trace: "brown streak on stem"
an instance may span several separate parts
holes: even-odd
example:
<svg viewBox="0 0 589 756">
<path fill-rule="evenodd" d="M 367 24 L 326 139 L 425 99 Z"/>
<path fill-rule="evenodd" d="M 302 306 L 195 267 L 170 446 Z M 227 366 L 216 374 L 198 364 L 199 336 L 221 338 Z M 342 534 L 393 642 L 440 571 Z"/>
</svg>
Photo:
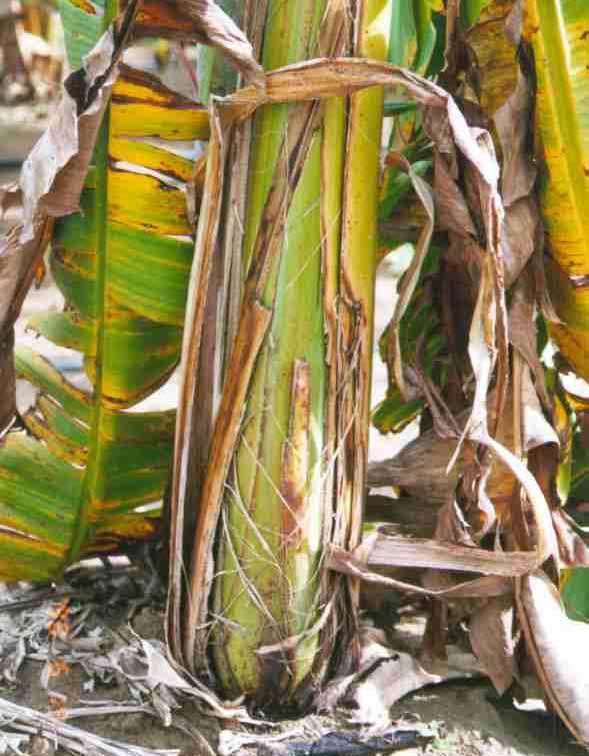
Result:
<svg viewBox="0 0 589 756">
<path fill-rule="evenodd" d="M 297 546 L 305 537 L 306 497 L 309 468 L 310 400 L 310 365 L 305 361 L 296 359 L 293 369 L 291 396 L 291 405 L 288 436 L 283 445 L 281 477 L 280 487 L 284 505 L 282 523 L 282 542 L 284 548 L 296 550 Z"/>
</svg>

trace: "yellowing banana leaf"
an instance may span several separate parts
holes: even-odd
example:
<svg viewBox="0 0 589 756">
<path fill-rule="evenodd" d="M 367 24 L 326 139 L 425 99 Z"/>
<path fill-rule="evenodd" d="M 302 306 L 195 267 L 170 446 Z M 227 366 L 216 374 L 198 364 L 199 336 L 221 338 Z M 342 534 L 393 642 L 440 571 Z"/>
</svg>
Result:
<svg viewBox="0 0 589 756">
<path fill-rule="evenodd" d="M 136 137 L 156 136 L 161 139 L 180 140 L 208 139 L 209 134 L 208 117 L 206 109 L 176 92 L 172 91 L 163 85 L 157 77 L 146 72 L 133 69 L 125 65 L 121 65 L 121 73 L 112 95 L 111 118 L 111 137 Z M 174 118 L 169 117 L 169 111 L 174 111 Z M 141 146 L 146 149 L 146 145 Z"/>
<path fill-rule="evenodd" d="M 78 172 L 85 183 L 56 214 L 50 259 L 52 274 L 66 301 L 63 313 L 47 312 L 33 317 L 28 326 L 56 344 L 81 352 L 92 391 L 78 389 L 44 358 L 28 349 L 17 350 L 16 373 L 36 388 L 35 404 L 22 416 L 26 430 L 7 434 L 0 449 L 0 580 L 57 578 L 79 555 L 112 549 L 123 540 L 151 537 L 157 526 L 157 517 L 170 466 L 175 413 L 127 411 L 165 382 L 179 360 L 189 272 L 193 254 L 193 225 L 189 219 L 187 184 L 195 175 L 193 161 L 146 139 L 185 140 L 188 154 L 194 141 L 208 136 L 208 121 L 204 109 L 164 86 L 156 77 L 123 66 L 97 137 L 89 141 L 89 152 L 96 142 L 91 169 Z M 70 61 L 74 66 L 93 58 L 92 47 L 116 15 L 117 5 L 64 0 L 61 4 Z M 190 16 L 202 42 L 211 40 L 221 47 L 234 46 L 233 60 L 238 65 L 250 46 L 234 24 L 212 1 L 189 4 Z M 46 161 L 32 159 L 28 164 L 34 187 L 44 176 Z M 45 137 L 46 147 L 58 142 L 55 130 Z M 38 208 L 29 202 L 32 229 Z M 84 79 L 83 70 L 73 74 L 74 83 Z M 118 70 L 112 66 L 111 86 Z"/>
<path fill-rule="evenodd" d="M 16 411 L 13 354 L 13 327 L 36 269 L 52 234 L 53 219 L 76 211 L 79 206 L 79 198 L 105 108 L 118 71 L 117 67 L 136 9 L 136 2 L 128 3 L 126 11 L 104 34 L 100 43 L 89 54 L 83 69 L 79 69 L 64 82 L 64 91 L 47 129 L 24 163 L 19 182 L 0 189 L 0 209 L 22 207 L 22 223 L 0 239 L 0 256 L 3 262 L 0 277 L 0 432 L 5 432 L 12 422 Z"/>
<path fill-rule="evenodd" d="M 589 24 L 589 6 L 583 2 L 566 2 L 554 0 L 529 0 L 526 4 L 525 35 L 534 50 L 537 81 L 537 122 L 546 172 L 542 190 L 542 208 L 547 237 L 548 252 L 554 262 L 553 267 L 558 274 L 547 276 L 558 315 L 564 324 L 551 327 L 551 332 L 566 359 L 579 375 L 589 379 L 589 291 L 588 287 L 589 265 L 589 79 L 587 75 L 589 64 L 589 46 L 586 41 Z"/>
<path fill-rule="evenodd" d="M 80 212 L 56 222 L 50 259 L 52 273 L 67 302 L 64 312 L 34 316 L 28 326 L 55 343 L 82 352 L 93 389 L 92 395 L 73 387 L 53 366 L 29 350 L 17 350 L 17 373 L 38 388 L 36 403 L 23 417 L 28 434 L 11 433 L 0 451 L 1 527 L 0 544 L 27 553 L 26 558 L 0 563 L 0 578 L 55 578 L 70 561 L 91 550 L 107 550 L 123 539 L 142 538 L 155 533 L 154 511 L 138 512 L 137 507 L 161 500 L 171 459 L 174 412 L 128 413 L 119 410 L 134 405 L 165 382 L 178 362 L 188 275 L 192 257 L 191 225 L 188 220 L 184 182 L 191 177 L 193 163 L 165 149 L 122 137 L 140 137 L 138 125 L 146 123 L 146 135 L 164 139 L 195 138 L 207 135 L 202 110 L 167 89 L 154 78 L 125 68 L 113 106 L 107 110 L 88 177 L 80 198 Z M 65 14 L 66 29 L 80 42 L 68 19 L 89 30 L 79 14 L 89 12 L 76 7 L 74 16 Z M 171 104 L 185 104 L 179 128 Z"/>
<path fill-rule="evenodd" d="M 515 88 L 517 76 L 517 66 L 515 62 L 514 46 L 506 33 L 506 23 L 514 7 L 514 0 L 471 0 L 461 4 L 461 14 L 465 28 L 471 27 L 466 33 L 466 40 L 473 50 L 476 57 L 478 82 L 474 83 L 480 93 L 481 104 L 487 114 L 493 115 L 507 100 Z"/>
</svg>

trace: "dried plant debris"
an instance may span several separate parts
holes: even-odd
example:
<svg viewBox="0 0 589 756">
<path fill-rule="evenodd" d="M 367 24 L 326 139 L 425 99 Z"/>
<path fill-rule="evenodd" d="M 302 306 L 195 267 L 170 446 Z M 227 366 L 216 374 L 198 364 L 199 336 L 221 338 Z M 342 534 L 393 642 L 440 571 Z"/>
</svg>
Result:
<svg viewBox="0 0 589 756">
<path fill-rule="evenodd" d="M 391 729 L 376 735 L 363 735 L 354 733 L 338 732 L 328 732 L 317 739 L 312 741 L 294 741 L 286 743 L 261 745 L 258 749 L 259 756 L 368 756 L 379 754 L 391 753 L 418 746 L 423 746 L 433 739 L 433 736 L 425 736 L 418 730 Z"/>
<path fill-rule="evenodd" d="M 416 747 L 423 747 L 435 738 L 434 730 L 419 723 L 408 724 L 402 721 L 379 728 L 357 728 L 351 729 L 343 723 L 334 721 L 329 722 L 319 717 L 311 716 L 278 734 L 269 733 L 261 734 L 224 730 L 220 732 L 218 752 L 221 756 L 230 756 L 241 754 L 256 754 L 260 756 L 303 756 L 307 754 L 317 756 L 366 756 L 379 753 L 390 753 Z"/>
<path fill-rule="evenodd" d="M 48 668 L 56 662 L 68 665 L 89 663 L 92 658 L 100 656 L 113 646 L 114 637 L 108 628 L 134 615 L 145 604 L 164 605 L 161 585 L 154 580 L 153 574 L 132 565 L 124 557 L 106 565 L 97 560 L 81 565 L 70 572 L 68 581 L 59 586 L 37 587 L 25 584 L 17 584 L 3 588 L 0 606 L 0 657 L 2 661 L 2 676 L 5 683 L 17 683 L 17 673 L 25 659 L 42 662 L 46 665 L 41 675 L 49 675 Z"/>
<path fill-rule="evenodd" d="M 25 661 L 40 663 L 39 686 L 47 692 L 47 700 L 61 719 L 142 712 L 158 719 L 164 727 L 178 726 L 194 738 L 200 737 L 186 722 L 180 710 L 188 700 L 206 712 L 220 718 L 262 725 L 263 721 L 251 718 L 243 707 L 225 703 L 200 683 L 187 677 L 170 659 L 162 640 L 142 638 L 134 631 L 132 622 L 143 619 L 139 609 L 145 606 L 148 621 L 145 631 L 161 635 L 163 627 L 163 597 L 162 586 L 151 571 L 139 569 L 123 558 L 115 558 L 113 564 L 91 560 L 70 570 L 71 581 L 56 587 L 39 588 L 25 584 L 4 588 L 0 610 L 0 686 L 18 687 Z M 66 683 L 69 670 L 75 667 L 80 672 L 84 694 L 94 694 L 104 686 L 118 690 L 117 700 L 105 703 L 86 702 L 72 705 L 61 692 L 60 677 Z"/>
<path fill-rule="evenodd" d="M 64 722 L 52 715 L 30 709 L 13 703 L 4 699 L 0 699 L 0 724 L 3 734 L 11 738 L 18 734 L 31 735 L 30 752 L 36 756 L 54 753 L 57 748 L 82 756 L 88 754 L 89 749 L 102 756 L 179 756 L 180 749 L 160 751 L 104 738 Z"/>
<path fill-rule="evenodd" d="M 452 680 L 477 678 L 482 674 L 481 666 L 473 654 L 465 651 L 455 644 L 449 644 L 447 651 L 447 658 L 443 660 L 426 659 L 423 655 L 419 658 L 419 643 L 424 630 L 425 620 L 402 624 L 396 629 L 387 628 L 387 632 L 366 624 L 360 628 L 361 650 L 360 666 L 356 672 L 333 680 L 320 695 L 317 705 L 319 711 L 332 712 L 337 710 L 344 721 L 372 728 L 387 728 L 391 723 L 391 707 L 404 696 L 426 686 L 435 685 Z"/>
</svg>

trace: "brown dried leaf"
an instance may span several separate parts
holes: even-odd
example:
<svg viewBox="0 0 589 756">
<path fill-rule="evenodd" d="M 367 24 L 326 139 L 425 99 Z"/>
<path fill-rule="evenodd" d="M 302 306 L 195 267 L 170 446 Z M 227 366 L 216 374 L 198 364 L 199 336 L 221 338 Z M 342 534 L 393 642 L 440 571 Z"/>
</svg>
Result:
<svg viewBox="0 0 589 756">
<path fill-rule="evenodd" d="M 470 631 L 469 636 L 473 650 L 493 683 L 499 695 L 503 694 L 510 686 L 517 675 L 517 667 L 515 659 L 515 646 L 513 622 L 513 602 L 512 597 L 502 596 L 491 599 L 478 611 L 471 618 L 469 627 Z"/>
<path fill-rule="evenodd" d="M 427 669 L 409 653 L 392 648 L 383 632 L 371 627 L 362 627 L 360 631 L 361 650 L 359 668 L 355 673 L 334 680 L 319 696 L 318 707 L 319 711 L 332 710 L 339 704 L 353 709 L 352 721 L 365 724 L 381 725 L 389 721 L 391 706 L 402 697 L 427 685 L 441 683 L 451 679 L 471 677 L 480 672 L 475 658 L 470 654 L 461 653 L 457 648 L 450 648 L 447 662 L 436 664 L 435 669 Z"/>
<path fill-rule="evenodd" d="M 0 219 L 4 217 L 9 210 L 22 207 L 22 198 L 20 188 L 16 181 L 0 188 Z"/>
<path fill-rule="evenodd" d="M 537 537 L 536 550 L 538 566 L 550 557 L 558 557 L 558 546 L 552 523 L 551 513 L 543 492 L 536 479 L 527 468 L 513 453 L 493 439 L 485 432 L 477 431 L 473 436 L 476 441 L 483 444 L 492 450 L 496 455 L 514 474 L 525 490 L 532 510 Z"/>
<path fill-rule="evenodd" d="M 439 438 L 448 439 L 457 439 L 461 433 L 457 421 L 450 410 L 440 390 L 422 368 L 421 362 L 424 343 L 421 339 L 414 362 L 407 370 L 414 384 L 420 389 L 430 411 L 434 430 Z"/>
<path fill-rule="evenodd" d="M 454 232 L 461 237 L 466 236 L 476 237 L 476 231 L 466 201 L 446 163 L 446 160 L 437 155 L 435 161 L 434 197 L 437 216 L 437 225 L 440 229 Z"/>
<path fill-rule="evenodd" d="M 264 85 L 264 71 L 255 59 L 252 46 L 235 22 L 212 0 L 181 0 L 174 2 L 160 0 L 156 2 L 146 2 L 139 15 L 137 31 L 139 36 L 171 38 L 180 41 L 203 43 L 218 48 L 244 76 L 246 80 L 259 87 Z"/>
<path fill-rule="evenodd" d="M 566 567 L 589 567 L 589 546 L 588 542 L 589 538 L 588 534 L 579 528 L 571 517 L 563 509 L 557 509 L 552 511 L 552 518 L 559 546 L 559 554 L 562 565 Z"/>
<path fill-rule="evenodd" d="M 453 468 L 447 472 L 450 460 L 457 447 L 457 440 L 440 439 L 432 428 L 408 444 L 392 459 L 370 463 L 368 467 L 367 486 L 372 487 L 398 486 L 406 489 L 412 495 L 432 502 L 432 507 L 438 507 L 453 499 L 460 472 L 464 469 L 464 460 L 462 454 Z M 510 494 L 513 487 L 513 479 L 506 472 L 503 466 L 497 463 L 493 466 L 490 479 L 487 486 L 487 493 L 494 500 Z M 513 442 L 512 405 L 508 403 L 500 423 L 497 439 L 503 444 L 511 448 Z M 456 419 L 460 428 L 464 428 L 468 418 L 468 412 L 464 411 Z M 428 459 L 428 465 L 423 464 L 424 459 Z"/>
<path fill-rule="evenodd" d="M 589 642 L 589 625 L 568 618 L 556 588 L 544 573 L 537 572 L 516 581 L 516 602 L 519 618 L 533 663 L 548 700 L 575 737 L 585 746 L 589 745 L 589 676 L 587 672 L 587 649 Z"/>
<path fill-rule="evenodd" d="M 488 425 L 487 416 L 487 397 L 498 355 L 497 334 L 500 312 L 505 301 L 498 301 L 496 284 L 497 273 L 494 253 L 483 257 L 479 292 L 470 328 L 468 351 L 476 383 L 475 392 L 470 417 L 448 468 L 452 468 L 466 438 L 474 438 L 475 433 L 483 431 L 487 432 Z M 495 186 L 491 191 L 490 197 L 485 198 L 490 205 L 488 222 L 492 224 L 492 215 L 496 222 L 501 220 L 501 211 Z M 503 397 L 498 393 L 494 407 L 503 409 Z M 488 242 L 491 246 L 495 240 L 491 227 L 488 231 Z M 493 416 L 489 423 L 492 429 L 495 424 Z M 502 291 L 501 300 L 504 296 L 504 291 Z"/>
<path fill-rule="evenodd" d="M 385 571 L 392 567 L 406 566 L 440 570 L 471 572 L 482 574 L 512 577 L 529 573 L 537 562 L 537 558 L 535 552 L 508 552 L 494 551 L 432 540 L 391 536 L 380 533 L 365 539 L 360 549 L 360 556 L 364 558 L 368 568 L 375 571 Z"/>
<path fill-rule="evenodd" d="M 509 98 L 499 109 L 495 114 L 494 120 L 501 146 L 503 160 L 502 161 L 501 192 L 504 205 L 507 209 L 521 198 L 528 197 L 532 192 L 537 172 L 535 166 L 530 157 L 529 144 L 529 126 L 531 122 L 532 93 L 530 84 L 527 78 L 519 70 L 516 88 Z"/>
<path fill-rule="evenodd" d="M 511 205 L 506 211 L 500 239 L 501 252 L 503 257 L 505 270 L 505 284 L 507 289 L 511 288 L 536 250 L 540 249 L 543 230 L 537 203 L 534 197 L 524 197 Z"/>
<path fill-rule="evenodd" d="M 509 312 L 509 335 L 511 343 L 525 361 L 533 373 L 536 390 L 545 409 L 549 410 L 553 404 L 547 390 L 544 369 L 540 361 L 537 351 L 537 331 L 535 319 L 536 308 L 533 289 L 532 271 L 519 277 L 513 288 Z"/>
<path fill-rule="evenodd" d="M 412 594 L 446 599 L 473 598 L 482 598 L 512 594 L 512 579 L 501 575 L 487 575 L 483 577 L 464 581 L 446 588 L 436 589 L 430 589 L 404 582 L 379 573 L 369 569 L 366 558 L 359 555 L 361 547 L 353 553 L 332 546 L 329 550 L 326 557 L 326 568 L 342 573 L 366 582 L 390 587 L 395 590 Z M 510 567 L 504 564 L 504 570 L 509 573 Z M 490 551 L 486 553 L 492 560 L 493 555 Z M 391 571 L 388 564 L 385 571 Z"/>
<path fill-rule="evenodd" d="M 407 497 L 393 498 L 376 494 L 367 495 L 364 517 L 364 523 L 378 523 L 385 528 L 396 528 L 397 532 L 409 534 L 419 537 L 432 538 L 434 534 L 437 520 L 437 504 L 426 498 L 420 499 Z"/>
<path fill-rule="evenodd" d="M 547 445 L 559 446 L 559 439 L 557 433 L 545 417 L 541 407 L 536 389 L 532 381 L 530 369 L 526 363 L 523 371 L 522 380 L 522 405 L 523 415 L 522 419 L 523 431 L 523 445 L 526 452 Z"/>
<path fill-rule="evenodd" d="M 348 691 L 341 701 L 342 705 L 353 709 L 352 721 L 357 723 L 377 725 L 390 721 L 390 708 L 402 697 L 425 686 L 443 683 L 449 680 L 471 677 L 476 670 L 466 672 L 462 669 L 453 668 L 451 664 L 445 664 L 445 669 L 438 669 L 434 672 L 429 671 L 414 657 L 408 653 L 383 646 L 381 657 L 372 661 L 369 669 L 362 670 L 357 674 Z M 443 667 L 439 661 L 436 667 Z"/>
<path fill-rule="evenodd" d="M 435 533 L 436 540 L 464 546 L 473 547 L 476 545 L 472 536 L 471 529 L 455 499 L 452 499 L 441 508 L 438 514 L 438 518 Z"/>
<path fill-rule="evenodd" d="M 482 151 L 487 156 L 488 182 L 477 164 L 477 172 L 471 176 L 468 186 L 469 203 L 477 192 L 485 228 L 488 254 L 483 258 L 479 294 L 471 325 L 469 341 L 469 355 L 476 382 L 475 395 L 470 418 L 467 424 L 461 441 L 467 438 L 488 448 L 509 468 L 525 489 L 532 509 L 537 533 L 537 557 L 539 565 L 551 555 L 557 556 L 557 545 L 548 505 L 543 492 L 531 473 L 512 452 L 494 439 L 499 419 L 504 411 L 508 374 L 507 318 L 505 302 L 505 288 L 499 238 L 503 215 L 501 201 L 497 191 L 496 176 L 491 167 L 497 166 L 492 146 L 488 141 L 488 135 L 479 133 L 479 143 Z M 487 421 L 487 399 L 492 378 L 494 374 L 496 382 L 494 402 Z M 450 463 L 450 468 L 458 456 L 461 444 L 459 444 Z"/>
</svg>

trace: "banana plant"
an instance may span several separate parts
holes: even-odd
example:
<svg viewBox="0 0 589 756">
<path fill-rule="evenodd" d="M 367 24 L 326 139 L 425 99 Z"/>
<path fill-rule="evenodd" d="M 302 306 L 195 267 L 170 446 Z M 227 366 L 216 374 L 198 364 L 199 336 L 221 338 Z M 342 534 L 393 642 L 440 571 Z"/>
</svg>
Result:
<svg viewBox="0 0 589 756">
<path fill-rule="evenodd" d="M 197 244 L 195 276 L 185 335 L 184 376 L 173 479 L 169 639 L 176 658 L 232 695 L 245 693 L 259 705 L 280 700 L 284 706 L 304 705 L 332 665 L 348 666 L 353 661 L 356 590 L 322 568 L 324 552 L 330 542 L 352 547 L 359 539 L 367 440 L 379 156 L 383 103 L 382 88 L 353 94 L 349 99 L 305 87 L 306 76 L 288 65 L 314 58 L 321 64 L 334 57 L 354 55 L 386 60 L 392 2 L 367 0 L 351 16 L 349 4 L 338 0 L 270 2 L 243 8 L 243 26 L 267 72 L 266 91 L 246 89 L 211 104 L 211 142 Z M 209 384 L 220 388 L 208 422 L 194 420 L 195 409 L 202 405 L 203 374 L 211 375 L 210 359 L 205 359 L 212 341 L 219 367 Z M 229 298 L 220 308 L 226 319 L 210 338 L 202 334 L 207 297 L 220 288 Z M 189 527 L 190 553 L 183 558 L 184 528 Z M 335 638 L 352 651 L 338 658 Z M 333 94 L 342 94 L 331 76 Z"/>
</svg>

